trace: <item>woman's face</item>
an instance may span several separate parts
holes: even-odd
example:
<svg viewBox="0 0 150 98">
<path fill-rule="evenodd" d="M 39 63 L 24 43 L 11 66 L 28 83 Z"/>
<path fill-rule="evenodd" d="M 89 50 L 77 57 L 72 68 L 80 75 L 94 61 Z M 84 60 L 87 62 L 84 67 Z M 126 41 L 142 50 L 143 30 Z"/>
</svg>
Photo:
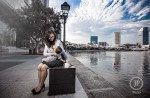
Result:
<svg viewBox="0 0 150 98">
<path fill-rule="evenodd" d="M 55 38 L 54 34 L 49 34 L 49 41 L 54 41 L 54 36 Z"/>
</svg>

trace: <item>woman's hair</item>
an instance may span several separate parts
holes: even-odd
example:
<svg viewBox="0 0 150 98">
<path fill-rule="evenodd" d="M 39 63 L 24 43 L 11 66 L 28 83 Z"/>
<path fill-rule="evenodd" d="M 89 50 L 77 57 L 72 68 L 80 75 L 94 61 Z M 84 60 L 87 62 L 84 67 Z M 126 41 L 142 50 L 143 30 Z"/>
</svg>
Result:
<svg viewBox="0 0 150 98">
<path fill-rule="evenodd" d="M 56 37 L 56 33 L 48 31 L 46 34 L 45 41 L 46 45 L 49 47 L 50 47 L 55 44 Z M 49 40 L 49 35 L 52 34 L 54 35 L 54 40 L 52 41 Z"/>
</svg>

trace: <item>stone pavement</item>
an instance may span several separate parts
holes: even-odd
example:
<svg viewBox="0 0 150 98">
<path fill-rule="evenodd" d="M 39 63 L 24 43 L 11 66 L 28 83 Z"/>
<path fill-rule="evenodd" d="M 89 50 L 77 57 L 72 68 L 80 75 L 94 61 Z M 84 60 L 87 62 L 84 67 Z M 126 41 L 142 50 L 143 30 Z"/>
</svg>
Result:
<svg viewBox="0 0 150 98">
<path fill-rule="evenodd" d="M 76 69 L 76 75 L 77 73 L 76 82 L 76 93 L 74 94 L 68 94 L 53 96 L 47 96 L 48 90 L 48 83 L 49 77 L 47 77 L 46 82 L 46 90 L 40 94 L 38 95 L 34 95 L 31 93 L 31 89 L 36 85 L 38 81 L 37 72 L 37 66 L 40 62 L 43 56 L 37 58 L 26 62 L 7 69 L 2 71 L 0 71 L 0 98 L 127 98 L 117 91 L 117 89 L 102 77 L 97 74 L 93 71 L 86 67 L 79 61 L 69 54 L 68 55 L 68 56 L 72 64 L 75 65 Z"/>
<path fill-rule="evenodd" d="M 40 94 L 38 95 L 34 95 L 31 93 L 31 89 L 34 88 L 38 81 L 37 72 L 37 66 L 40 62 L 43 57 L 43 56 L 37 58 L 26 62 L 9 68 L 2 71 L 0 71 L 0 98 L 88 98 L 78 79 L 77 77 L 76 80 L 76 93 L 72 94 L 68 94 L 52 96 L 47 96 L 48 90 L 48 83 L 49 77 L 47 77 L 46 82 L 46 90 Z"/>
</svg>

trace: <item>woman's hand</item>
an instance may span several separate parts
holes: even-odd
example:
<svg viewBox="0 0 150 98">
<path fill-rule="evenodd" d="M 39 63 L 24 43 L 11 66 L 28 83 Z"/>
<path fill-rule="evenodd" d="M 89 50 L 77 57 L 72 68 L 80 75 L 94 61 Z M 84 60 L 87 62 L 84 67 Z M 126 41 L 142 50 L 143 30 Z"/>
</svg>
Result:
<svg viewBox="0 0 150 98">
<path fill-rule="evenodd" d="M 66 61 L 62 59 L 59 59 L 64 63 L 66 63 Z"/>
<path fill-rule="evenodd" d="M 71 61 L 67 61 L 67 63 L 71 66 L 67 67 L 69 68 L 76 67 L 69 62 Z"/>
<path fill-rule="evenodd" d="M 74 66 L 69 62 L 71 61 L 67 61 L 67 62 L 70 66 Z"/>
</svg>

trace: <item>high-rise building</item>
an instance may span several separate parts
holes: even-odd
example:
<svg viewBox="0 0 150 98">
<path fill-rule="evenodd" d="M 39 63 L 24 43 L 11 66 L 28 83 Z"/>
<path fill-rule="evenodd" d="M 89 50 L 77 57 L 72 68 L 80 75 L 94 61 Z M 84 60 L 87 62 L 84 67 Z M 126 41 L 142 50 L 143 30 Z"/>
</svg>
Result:
<svg viewBox="0 0 150 98">
<path fill-rule="evenodd" d="M 114 44 L 116 47 L 120 46 L 121 42 L 121 36 L 120 32 L 114 32 Z"/>
<path fill-rule="evenodd" d="M 94 44 L 98 44 L 98 36 L 91 36 L 91 43 Z"/>
<path fill-rule="evenodd" d="M 49 0 L 41 0 L 43 4 L 47 7 L 49 7 Z"/>
<path fill-rule="evenodd" d="M 106 42 L 99 42 L 99 46 L 108 46 L 108 43 Z"/>
<path fill-rule="evenodd" d="M 139 45 L 149 45 L 149 32 L 148 27 L 144 27 L 140 29 L 138 33 L 138 41 Z"/>
</svg>

